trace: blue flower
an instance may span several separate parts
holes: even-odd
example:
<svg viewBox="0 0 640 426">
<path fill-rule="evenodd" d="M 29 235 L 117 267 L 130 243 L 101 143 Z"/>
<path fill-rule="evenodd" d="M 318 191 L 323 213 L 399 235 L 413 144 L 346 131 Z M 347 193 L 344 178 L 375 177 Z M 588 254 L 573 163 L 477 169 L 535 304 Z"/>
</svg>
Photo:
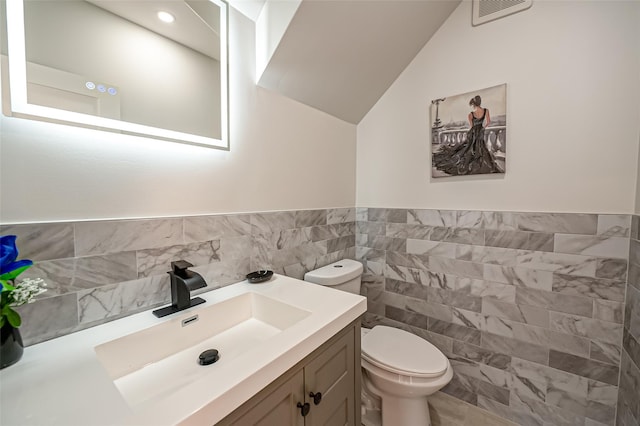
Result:
<svg viewBox="0 0 640 426">
<path fill-rule="evenodd" d="M 14 235 L 0 236 L 0 280 L 12 280 L 34 264 L 32 261 L 27 259 L 20 260 L 16 260 L 18 256 L 18 250 L 16 246 L 16 236 Z"/>
</svg>

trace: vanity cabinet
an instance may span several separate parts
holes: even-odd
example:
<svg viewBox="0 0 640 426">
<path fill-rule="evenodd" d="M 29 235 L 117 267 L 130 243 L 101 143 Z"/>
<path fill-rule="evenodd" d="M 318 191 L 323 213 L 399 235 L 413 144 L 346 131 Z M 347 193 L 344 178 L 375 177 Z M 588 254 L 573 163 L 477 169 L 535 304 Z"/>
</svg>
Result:
<svg viewBox="0 0 640 426">
<path fill-rule="evenodd" d="M 327 341 L 303 360 L 269 385 L 217 424 L 217 426 L 235 425 L 240 426 L 318 426 L 346 425 L 355 426 L 361 424 L 360 399 L 361 376 L 360 367 L 360 320 L 357 320 Z"/>
</svg>

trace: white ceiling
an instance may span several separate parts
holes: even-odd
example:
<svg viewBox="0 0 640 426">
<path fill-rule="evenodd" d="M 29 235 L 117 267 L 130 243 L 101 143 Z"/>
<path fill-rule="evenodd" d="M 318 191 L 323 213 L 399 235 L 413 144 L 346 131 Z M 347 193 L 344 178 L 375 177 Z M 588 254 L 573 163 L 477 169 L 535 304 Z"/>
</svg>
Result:
<svg viewBox="0 0 640 426">
<path fill-rule="evenodd" d="M 461 0 L 303 0 L 260 79 L 259 84 L 351 123 L 357 124 L 384 93 L 459 4 Z"/>
<path fill-rule="evenodd" d="M 101 8 L 161 35 L 193 49 L 219 61 L 220 53 L 219 22 L 219 7 L 210 1 L 200 0 L 188 0 L 184 1 L 168 0 L 120 1 L 108 0 L 86 0 Z M 175 18 L 175 22 L 167 24 L 157 18 L 157 11 L 163 11 L 171 13 Z"/>
</svg>

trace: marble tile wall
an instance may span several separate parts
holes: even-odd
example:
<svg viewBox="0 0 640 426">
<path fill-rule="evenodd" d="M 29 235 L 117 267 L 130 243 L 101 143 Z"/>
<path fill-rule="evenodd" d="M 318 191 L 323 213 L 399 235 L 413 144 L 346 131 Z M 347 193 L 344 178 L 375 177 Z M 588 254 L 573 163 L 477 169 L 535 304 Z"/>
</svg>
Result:
<svg viewBox="0 0 640 426">
<path fill-rule="evenodd" d="M 628 281 L 625 306 L 623 336 L 623 343 L 617 411 L 617 426 L 640 426 L 640 420 L 640 216 L 633 216 L 632 221 L 629 254 L 629 260 Z"/>
<path fill-rule="evenodd" d="M 387 324 L 406 329 L 430 340 L 448 356 L 454 368 L 454 378 L 442 392 L 520 425 L 544 426 L 579 425 L 615 425 L 618 395 L 630 412 L 637 415 L 639 378 L 631 363 L 631 351 L 637 355 L 638 309 L 630 310 L 627 292 L 627 328 L 623 324 L 631 223 L 631 215 L 621 215 L 456 211 L 356 208 L 356 256 L 365 266 L 362 291 L 369 299 L 365 325 Z M 640 265 L 640 252 L 632 251 L 631 274 L 635 274 L 634 261 Z M 632 348 L 627 356 L 622 351 L 623 337 Z M 624 399 L 623 391 L 628 384 L 632 390 L 631 397 Z"/>
<path fill-rule="evenodd" d="M 300 278 L 308 271 L 344 258 L 355 258 L 355 208 L 285 211 L 245 214 L 219 215 L 156 219 L 0 225 L 0 235 L 15 234 L 21 258 L 31 258 L 36 264 L 20 277 L 44 277 L 49 289 L 35 302 L 18 308 L 23 317 L 22 335 L 26 345 L 30 345 L 168 303 L 170 296 L 168 271 L 172 260 L 185 259 L 196 266 L 192 269 L 203 275 L 209 287 L 193 293 L 210 290 L 243 280 L 247 273 L 260 269 L 271 269 L 278 273 Z"/>
</svg>

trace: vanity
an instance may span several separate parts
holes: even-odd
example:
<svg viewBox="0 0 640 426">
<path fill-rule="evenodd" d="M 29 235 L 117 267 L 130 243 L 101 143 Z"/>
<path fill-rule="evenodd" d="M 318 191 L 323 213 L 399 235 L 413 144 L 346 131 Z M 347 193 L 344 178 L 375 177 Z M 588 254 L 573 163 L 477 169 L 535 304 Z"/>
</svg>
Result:
<svg viewBox="0 0 640 426">
<path fill-rule="evenodd" d="M 0 423 L 10 425 L 38 424 L 63 425 L 215 425 L 269 424 L 278 425 L 316 425 L 339 420 L 340 424 L 360 425 L 360 317 L 366 310 L 366 298 L 279 275 L 275 275 L 270 281 L 259 284 L 239 283 L 200 294 L 205 303 L 164 318 L 157 318 L 148 311 L 29 347 L 20 362 L 0 372 Z M 218 349 L 220 359 L 209 365 L 200 365 L 198 355 L 209 349 Z"/>
</svg>

